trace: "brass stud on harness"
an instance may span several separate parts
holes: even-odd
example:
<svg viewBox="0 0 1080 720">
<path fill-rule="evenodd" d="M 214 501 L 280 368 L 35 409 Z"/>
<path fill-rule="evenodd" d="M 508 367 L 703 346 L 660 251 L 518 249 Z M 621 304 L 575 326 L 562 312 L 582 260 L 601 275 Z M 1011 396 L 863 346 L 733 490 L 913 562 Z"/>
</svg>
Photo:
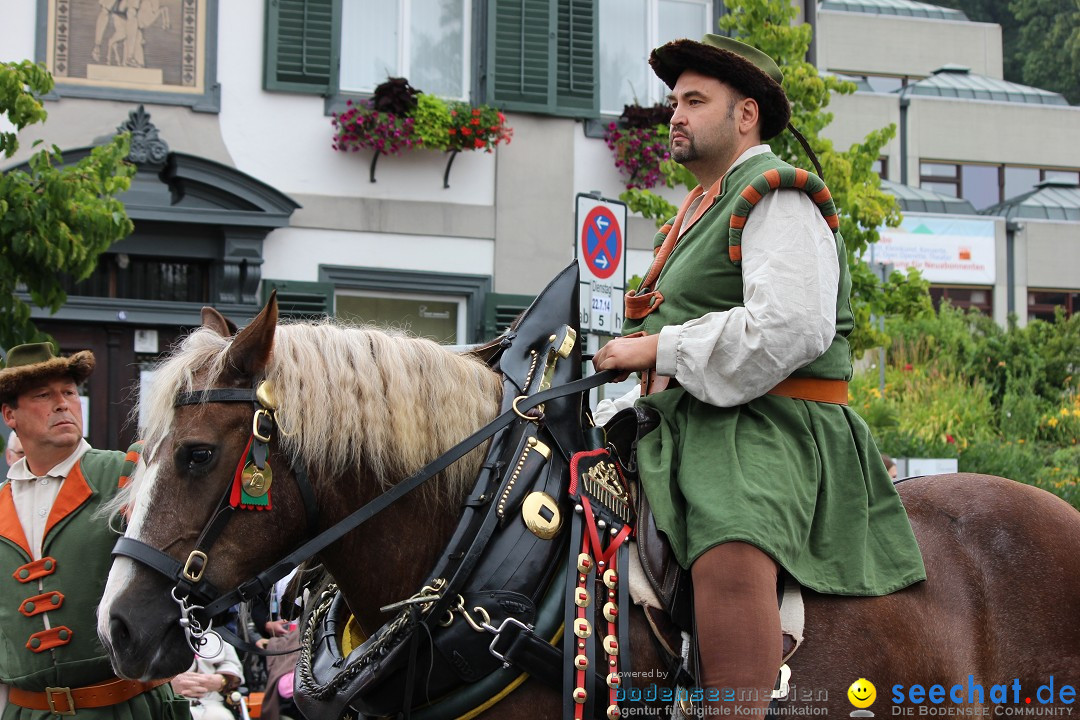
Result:
<svg viewBox="0 0 1080 720">
<path fill-rule="evenodd" d="M 606 716 L 608 720 L 616 720 L 621 717 L 621 712 L 618 706 L 613 704 L 608 707 L 606 712 Z"/>
<path fill-rule="evenodd" d="M 277 401 L 273 386 L 270 381 L 261 381 L 256 390 L 256 398 L 263 407 L 272 410 L 278 409 Z"/>
<path fill-rule="evenodd" d="M 587 607 L 591 601 L 589 594 L 585 588 L 577 587 L 575 590 L 575 596 L 574 603 L 579 607 Z"/>
<path fill-rule="evenodd" d="M 582 687 L 577 687 L 573 692 L 573 698 L 576 704 L 584 704 L 587 698 L 587 694 L 586 690 Z"/>
<path fill-rule="evenodd" d="M 574 665 L 579 670 L 583 670 L 587 669 L 589 664 L 587 656 L 583 654 L 579 654 L 575 656 Z"/>
<path fill-rule="evenodd" d="M 549 540 L 557 536 L 562 524 L 562 517 L 557 504 L 553 498 L 545 492 L 536 491 L 529 494 L 524 500 L 521 511 L 525 524 L 529 531 L 542 540 Z"/>
<path fill-rule="evenodd" d="M 587 619 L 579 618 L 574 621 L 574 632 L 576 636 L 583 639 L 591 636 L 592 632 L 591 624 Z"/>
</svg>

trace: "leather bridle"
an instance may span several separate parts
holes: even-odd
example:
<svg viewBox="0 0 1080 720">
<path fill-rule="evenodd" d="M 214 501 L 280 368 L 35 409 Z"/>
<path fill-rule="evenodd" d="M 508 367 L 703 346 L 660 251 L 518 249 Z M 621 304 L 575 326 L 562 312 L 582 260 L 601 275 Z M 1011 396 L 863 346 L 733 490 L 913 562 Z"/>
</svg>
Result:
<svg viewBox="0 0 1080 720">
<path fill-rule="evenodd" d="M 587 391 L 612 381 L 618 374 L 616 370 L 599 373 L 527 396 L 518 396 L 509 409 L 412 475 L 384 492 L 331 527 L 315 535 L 318 509 L 305 467 L 292 466 L 307 514 L 307 540 L 270 567 L 224 594 L 204 578 L 213 545 L 233 515 L 230 484 L 185 562 L 181 563 L 162 551 L 136 539 L 121 536 L 111 554 L 126 556 L 177 582 L 172 589 L 173 599 L 180 605 L 181 623 L 192 649 L 198 653 L 208 633 L 225 635 L 231 644 L 247 646 L 224 628 L 212 629 L 213 618 L 235 605 L 263 595 L 298 565 L 324 549 L 445 469 L 518 418 L 540 419 L 526 414 L 552 399 Z M 252 388 L 217 388 L 178 394 L 173 407 L 196 404 L 244 402 L 253 404 L 252 445 L 256 465 L 265 462 L 275 425 L 273 393 L 265 381 Z M 239 461 L 242 467 L 247 457 L 246 451 Z"/>
</svg>

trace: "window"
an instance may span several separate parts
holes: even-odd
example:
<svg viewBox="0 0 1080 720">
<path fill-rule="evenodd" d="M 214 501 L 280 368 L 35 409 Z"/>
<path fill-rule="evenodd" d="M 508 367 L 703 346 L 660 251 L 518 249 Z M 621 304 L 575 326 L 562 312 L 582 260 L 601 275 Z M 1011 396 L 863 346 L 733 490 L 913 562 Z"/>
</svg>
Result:
<svg viewBox="0 0 1080 720">
<path fill-rule="evenodd" d="M 1034 190 L 1037 184 L 1048 179 L 1062 179 L 1080 183 L 1080 171 L 1006 165 L 996 165 L 965 163 L 958 164 L 922 161 L 920 165 L 920 187 L 942 194 L 965 199 L 971 202 L 976 210 L 981 210 L 1006 200 Z"/>
<path fill-rule="evenodd" d="M 952 306 L 958 308 L 974 308 L 987 315 L 992 315 L 993 308 L 992 297 L 992 289 L 988 287 L 961 287 L 931 286 L 930 295 L 935 308 L 939 308 L 943 300 L 947 299 Z"/>
<path fill-rule="evenodd" d="M 957 164 L 946 164 L 922 162 L 920 168 L 920 187 L 951 197 L 960 197 L 960 178 Z"/>
<path fill-rule="evenodd" d="M 1004 199 L 1012 198 L 1023 194 L 1035 189 L 1036 184 L 1040 181 L 1040 172 L 1038 168 L 1024 167 L 1005 167 L 1004 174 Z"/>
<path fill-rule="evenodd" d="M 388 0 L 376 3 L 365 0 L 267 0 L 265 89 L 272 90 L 329 94 L 334 87 L 348 93 L 369 93 L 389 76 L 405 77 L 418 89 L 448 98 L 466 99 L 470 89 L 472 2 L 481 0 Z"/>
<path fill-rule="evenodd" d="M 671 40 L 682 38 L 700 39 L 705 33 L 712 31 L 712 4 L 710 0 L 600 0 L 600 59 L 600 109 L 603 114 L 620 115 L 627 104 L 651 105 L 665 100 L 668 89 L 654 74 L 647 63 L 651 50 Z"/>
<path fill-rule="evenodd" d="M 1080 293 L 1067 290 L 1031 290 L 1028 294 L 1028 319 L 1038 318 L 1050 322 L 1054 322 L 1056 307 L 1063 307 L 1066 317 L 1070 317 L 1075 313 L 1080 312 Z"/>
<path fill-rule="evenodd" d="M 579 117 L 595 116 L 599 109 L 597 71 L 597 0 L 488 0 L 487 77 L 487 101 L 504 109 Z"/>
<path fill-rule="evenodd" d="M 470 98 L 510 110 L 576 117 L 594 117 L 599 113 L 598 50 L 597 33 L 599 0 L 395 0 L 377 3 L 372 0 L 267 0 L 264 86 L 266 90 L 329 95 L 338 89 L 345 93 L 368 93 L 389 75 L 405 76 L 417 89 L 449 97 L 467 99 L 478 75 L 483 78 L 483 98 Z M 706 0 L 647 0 L 673 6 L 672 17 L 680 17 L 679 9 L 703 7 Z M 474 15 L 487 34 L 482 38 L 471 37 Z"/>
<path fill-rule="evenodd" d="M 468 98 L 471 37 L 471 0 L 386 0 L 376 3 L 365 0 L 342 0 L 341 51 L 339 89 L 347 93 L 370 93 L 388 77 L 406 77 L 415 88 L 441 97 L 463 99 Z"/>
<path fill-rule="evenodd" d="M 447 344 L 471 344 L 481 336 L 485 307 L 485 296 L 490 293 L 491 283 L 489 276 L 481 276 L 341 266 L 320 265 L 319 284 L 328 284 L 333 288 L 334 314 L 342 318 L 391 328 L 400 329 Z"/>
<path fill-rule="evenodd" d="M 1080 185 L 1080 172 L 1076 171 L 1044 170 L 1043 173 L 1043 180 L 1062 180 Z"/>
<path fill-rule="evenodd" d="M 102 255 L 93 273 L 86 280 L 75 282 L 70 280 L 64 283 L 65 291 L 72 296 L 178 302 L 196 302 L 203 303 L 209 301 L 209 262 L 196 262 L 173 259 L 160 259 L 130 256 L 121 253 Z"/>
<path fill-rule="evenodd" d="M 966 164 L 960 166 L 961 174 L 961 197 L 970 201 L 977 211 L 1000 202 L 999 168 L 995 166 Z"/>
<path fill-rule="evenodd" d="M 872 166 L 872 171 L 879 175 L 880 179 L 887 180 L 888 178 L 888 156 L 881 156 L 876 160 L 875 160 Z"/>
<path fill-rule="evenodd" d="M 338 290 L 335 294 L 336 317 L 357 324 L 369 324 L 388 329 L 403 330 L 414 336 L 427 338 L 443 344 L 463 344 L 466 333 L 466 298 L 462 297 L 347 290 Z"/>
</svg>

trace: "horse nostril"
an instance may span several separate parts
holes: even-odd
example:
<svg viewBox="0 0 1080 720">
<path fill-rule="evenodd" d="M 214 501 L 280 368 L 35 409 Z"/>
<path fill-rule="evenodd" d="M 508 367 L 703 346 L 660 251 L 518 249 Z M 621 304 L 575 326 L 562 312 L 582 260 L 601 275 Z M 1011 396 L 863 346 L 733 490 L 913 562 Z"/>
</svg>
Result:
<svg viewBox="0 0 1080 720">
<path fill-rule="evenodd" d="M 110 616 L 109 630 L 113 646 L 118 648 L 130 646 L 130 642 L 131 638 L 129 629 L 125 621 L 116 615 Z"/>
</svg>

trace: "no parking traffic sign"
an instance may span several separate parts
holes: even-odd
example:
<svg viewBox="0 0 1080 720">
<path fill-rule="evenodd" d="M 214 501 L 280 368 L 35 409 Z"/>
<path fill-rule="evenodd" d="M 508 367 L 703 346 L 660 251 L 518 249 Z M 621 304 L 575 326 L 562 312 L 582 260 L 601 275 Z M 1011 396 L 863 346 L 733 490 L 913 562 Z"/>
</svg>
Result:
<svg viewBox="0 0 1080 720">
<path fill-rule="evenodd" d="M 624 306 L 627 208 L 624 203 L 579 193 L 576 198 L 575 256 L 579 261 L 580 283 L 580 324 L 582 330 L 612 335 L 620 334 L 623 320 Z"/>
</svg>

